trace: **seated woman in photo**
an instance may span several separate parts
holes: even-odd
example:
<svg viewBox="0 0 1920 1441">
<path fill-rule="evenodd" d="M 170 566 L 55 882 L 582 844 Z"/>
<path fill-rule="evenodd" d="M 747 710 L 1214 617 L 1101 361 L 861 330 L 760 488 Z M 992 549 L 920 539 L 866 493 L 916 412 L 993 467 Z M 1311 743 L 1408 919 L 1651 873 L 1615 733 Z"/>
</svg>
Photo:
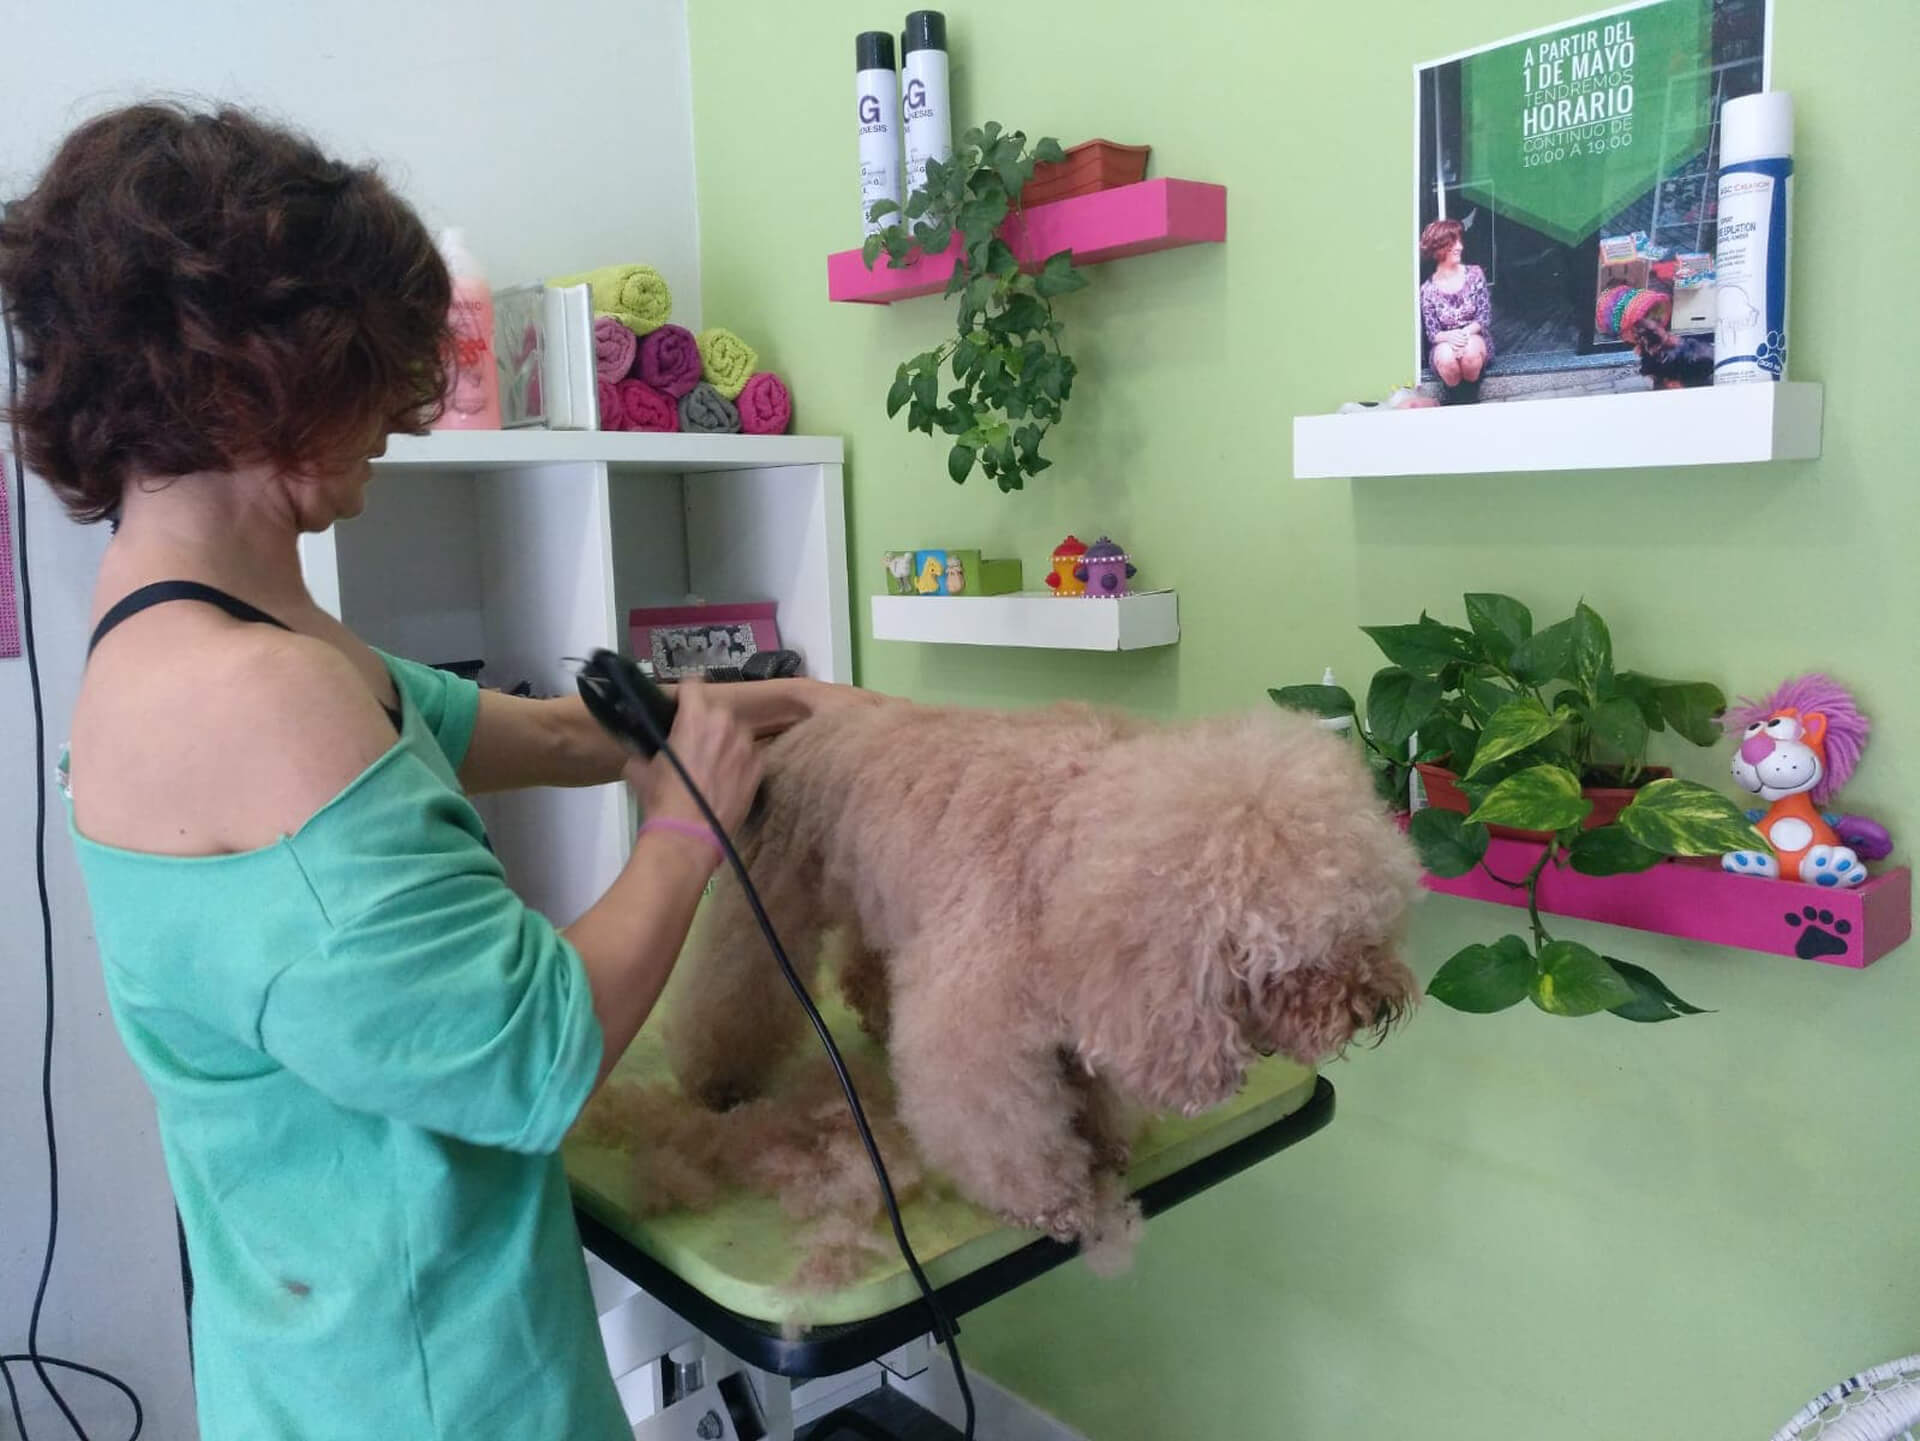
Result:
<svg viewBox="0 0 1920 1441">
<path fill-rule="evenodd" d="M 1463 227 L 1457 219 L 1440 219 L 1429 224 L 1420 235 L 1420 251 L 1433 270 L 1420 287 L 1421 318 L 1431 367 L 1447 389 L 1444 398 L 1448 403 L 1477 400 L 1479 382 L 1494 353 L 1490 296 L 1482 268 L 1463 264 Z"/>
</svg>

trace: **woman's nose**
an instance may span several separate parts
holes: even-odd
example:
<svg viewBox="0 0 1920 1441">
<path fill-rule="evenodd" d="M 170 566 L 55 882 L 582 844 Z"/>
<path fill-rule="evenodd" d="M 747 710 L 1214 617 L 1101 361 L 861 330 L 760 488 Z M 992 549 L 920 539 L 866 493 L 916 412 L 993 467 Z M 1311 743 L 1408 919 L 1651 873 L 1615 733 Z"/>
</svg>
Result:
<svg viewBox="0 0 1920 1441">
<path fill-rule="evenodd" d="M 1745 739 L 1740 748 L 1740 757 L 1750 765 L 1757 765 L 1771 754 L 1774 748 L 1774 740 L 1763 734 Z"/>
</svg>

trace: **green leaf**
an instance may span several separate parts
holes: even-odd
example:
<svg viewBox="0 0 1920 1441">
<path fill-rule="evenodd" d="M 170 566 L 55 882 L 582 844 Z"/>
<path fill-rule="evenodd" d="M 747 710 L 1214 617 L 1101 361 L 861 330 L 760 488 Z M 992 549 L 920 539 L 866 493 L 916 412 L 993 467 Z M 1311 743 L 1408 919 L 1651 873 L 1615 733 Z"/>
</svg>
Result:
<svg viewBox="0 0 1920 1441">
<path fill-rule="evenodd" d="M 996 276 L 1004 278 L 1016 275 L 1019 271 L 1019 263 L 1017 255 L 1005 241 L 996 236 L 991 242 L 988 248 L 987 269 Z"/>
<path fill-rule="evenodd" d="M 1355 701 L 1343 687 L 1322 685 L 1297 685 L 1270 689 L 1268 695 L 1279 706 L 1323 717 L 1343 717 L 1356 715 Z"/>
<path fill-rule="evenodd" d="M 1426 869 L 1435 876 L 1450 879 L 1471 872 L 1485 855 L 1490 839 L 1486 827 L 1471 823 L 1457 812 L 1430 807 L 1414 813 L 1408 830 Z"/>
<path fill-rule="evenodd" d="M 1569 848 L 1569 859 L 1574 870 L 1590 876 L 1605 876 L 1635 873 L 1649 869 L 1664 859 L 1662 853 L 1643 846 L 1618 824 L 1607 825 L 1582 831 Z"/>
<path fill-rule="evenodd" d="M 874 202 L 869 208 L 867 219 L 874 221 L 878 221 L 901 212 L 901 206 L 899 202 L 891 198 L 882 198 Z"/>
<path fill-rule="evenodd" d="M 1441 966 L 1427 987 L 1427 994 L 1453 1009 L 1476 1014 L 1491 1014 L 1510 1008 L 1532 992 L 1539 966 L 1523 939 L 1509 935 L 1491 945 L 1475 944 L 1462 949 Z"/>
<path fill-rule="evenodd" d="M 1574 621 L 1570 619 L 1555 623 L 1536 633 L 1516 647 L 1508 666 L 1517 679 L 1531 686 L 1542 686 L 1555 679 L 1573 679 L 1569 673 Z"/>
<path fill-rule="evenodd" d="M 1457 774 L 1463 765 L 1472 768 L 1477 762 L 1478 735 L 1474 730 L 1451 720 L 1441 719 L 1423 726 L 1420 731 L 1423 751 L 1431 749 L 1433 759 L 1447 758 L 1447 763 Z"/>
<path fill-rule="evenodd" d="M 1634 1022 L 1653 1023 L 1689 1016 L 1709 1013 L 1682 1000 L 1656 976 L 1644 968 L 1613 957 L 1606 957 L 1608 964 L 1634 992 L 1632 1000 L 1609 1008 L 1612 1014 Z"/>
<path fill-rule="evenodd" d="M 1467 776 L 1475 775 L 1489 765 L 1525 750 L 1556 732 L 1565 723 L 1566 715 L 1549 712 L 1537 699 L 1527 696 L 1508 701 L 1485 722 Z"/>
<path fill-rule="evenodd" d="M 1535 1005 L 1547 1013 L 1567 1017 L 1581 1017 L 1629 1003 L 1636 997 L 1632 987 L 1598 953 L 1576 942 L 1553 941 L 1542 947 L 1539 957 L 1539 972 L 1533 981 L 1531 995 Z"/>
<path fill-rule="evenodd" d="M 1073 267 L 1072 251 L 1068 250 L 1051 255 L 1034 281 L 1036 293 L 1043 298 L 1050 298 L 1085 288 L 1087 277 Z"/>
<path fill-rule="evenodd" d="M 1064 162 L 1065 154 L 1057 140 L 1050 137 L 1042 137 L 1033 147 L 1034 158 L 1047 164 L 1059 164 Z"/>
<path fill-rule="evenodd" d="M 926 215 L 931 201 L 930 193 L 925 189 L 919 189 L 911 193 L 907 200 L 903 213 L 906 220 L 911 221 L 917 220 Z M 876 202 L 876 210 L 880 204 L 888 204 L 892 202 Z"/>
<path fill-rule="evenodd" d="M 1662 715 L 1674 731 L 1696 745 L 1706 747 L 1718 744 L 1725 737 L 1719 722 L 1726 709 L 1726 698 L 1719 688 L 1707 683 L 1684 683 L 1661 687 L 1656 692 Z"/>
<path fill-rule="evenodd" d="M 964 483 L 973 468 L 976 456 L 975 449 L 964 444 L 954 444 L 949 453 L 947 466 L 950 477 L 955 483 Z"/>
<path fill-rule="evenodd" d="M 1462 684 L 1461 696 L 1476 726 L 1483 726 L 1504 706 L 1519 693 L 1501 684 L 1480 676 L 1468 676 Z"/>
<path fill-rule="evenodd" d="M 871 270 L 882 251 L 884 242 L 880 234 L 876 233 L 867 237 L 863 243 L 862 252 L 863 263 L 866 269 Z"/>
<path fill-rule="evenodd" d="M 1525 605 L 1511 597 L 1495 593 L 1472 593 L 1464 596 L 1469 624 L 1473 632 L 1480 640 L 1487 657 L 1497 665 L 1507 664 L 1516 648 L 1531 636 L 1533 624 L 1531 613 Z"/>
<path fill-rule="evenodd" d="M 1558 765 L 1536 765 L 1509 777 L 1493 788 L 1469 816 L 1472 821 L 1529 830 L 1556 832 L 1578 825 L 1591 813 L 1592 803 L 1582 796 L 1579 780 L 1573 773 Z"/>
<path fill-rule="evenodd" d="M 1768 851 L 1767 843 L 1734 802 L 1714 789 L 1678 779 L 1662 779 L 1641 788 L 1618 822 L 1639 844 L 1672 856 L 1713 857 L 1739 850 Z"/>
<path fill-rule="evenodd" d="M 1658 733 L 1666 730 L 1666 721 L 1658 695 L 1659 689 L 1669 684 L 1635 672 L 1627 671 L 1616 674 L 1614 687 L 1616 695 L 1632 701 L 1640 712 L 1649 732 Z"/>
<path fill-rule="evenodd" d="M 1583 718 L 1593 736 L 1620 754 L 1631 764 L 1637 766 L 1643 758 L 1648 740 L 1648 727 L 1642 712 L 1634 701 L 1626 697 L 1616 696 L 1584 711 Z"/>
<path fill-rule="evenodd" d="M 1572 621 L 1569 653 L 1572 673 L 1567 678 L 1573 680 L 1591 700 L 1598 701 L 1611 693 L 1613 677 L 1612 645 L 1609 631 L 1603 619 L 1582 601 Z"/>
<path fill-rule="evenodd" d="M 929 410 L 936 408 L 938 397 L 938 372 L 930 364 L 927 368 L 917 369 L 912 377 L 911 384 L 913 398 L 923 407 Z"/>
<path fill-rule="evenodd" d="M 1415 675 L 1397 667 L 1387 667 L 1376 674 L 1370 687 L 1367 702 L 1368 730 L 1378 744 L 1389 749 L 1400 747 L 1428 720 L 1440 698 L 1438 682 L 1428 677 Z"/>
<path fill-rule="evenodd" d="M 912 392 L 912 381 L 906 366 L 902 365 L 897 369 L 896 376 L 889 390 L 886 403 L 888 417 L 893 418 L 907 404 Z"/>
<path fill-rule="evenodd" d="M 1362 627 L 1363 632 L 1373 639 L 1391 663 L 1417 675 L 1436 677 L 1448 664 L 1479 659 L 1478 648 L 1471 634 L 1423 616 L 1417 625 Z"/>
</svg>

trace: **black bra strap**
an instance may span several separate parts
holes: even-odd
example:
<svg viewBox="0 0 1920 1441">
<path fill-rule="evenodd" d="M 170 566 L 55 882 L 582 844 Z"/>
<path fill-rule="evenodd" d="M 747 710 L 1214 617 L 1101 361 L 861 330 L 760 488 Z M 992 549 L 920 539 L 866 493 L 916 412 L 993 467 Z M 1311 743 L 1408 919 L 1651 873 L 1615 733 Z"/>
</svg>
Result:
<svg viewBox="0 0 1920 1441">
<path fill-rule="evenodd" d="M 195 601 L 215 606 L 234 618 L 243 622 L 267 624 L 283 630 L 292 630 L 278 619 L 243 600 L 217 588 L 190 580 L 168 580 L 142 586 L 121 599 L 105 614 L 91 636 L 88 649 L 89 656 L 109 632 L 136 614 L 157 605 L 180 600 Z"/>
</svg>

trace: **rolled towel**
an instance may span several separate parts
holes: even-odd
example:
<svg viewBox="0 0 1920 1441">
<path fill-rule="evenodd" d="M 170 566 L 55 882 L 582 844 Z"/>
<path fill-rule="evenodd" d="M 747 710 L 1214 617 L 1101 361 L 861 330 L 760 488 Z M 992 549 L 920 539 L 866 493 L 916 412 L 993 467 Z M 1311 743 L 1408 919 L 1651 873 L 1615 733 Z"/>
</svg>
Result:
<svg viewBox="0 0 1920 1441">
<path fill-rule="evenodd" d="M 574 275 L 552 279 L 548 283 L 556 287 L 586 284 L 590 287 L 592 306 L 596 314 L 610 316 L 624 323 L 638 335 L 644 335 L 666 323 L 671 317 L 671 295 L 666 283 L 657 271 L 643 263 L 608 266 Z"/>
<path fill-rule="evenodd" d="M 639 337 L 625 324 L 610 314 L 595 318 L 593 329 L 596 380 L 614 382 L 627 378 L 632 369 L 639 346 Z"/>
<path fill-rule="evenodd" d="M 723 395 L 711 384 L 702 382 L 679 401 L 680 428 L 685 432 L 714 434 L 735 433 L 741 430 L 741 413 L 732 401 Z"/>
<path fill-rule="evenodd" d="M 703 364 L 698 340 L 691 332 L 678 325 L 666 324 L 652 331 L 639 342 L 632 376 L 677 399 L 688 394 L 701 380 Z"/>
<path fill-rule="evenodd" d="M 625 418 L 624 429 L 634 431 L 671 432 L 681 429 L 678 411 L 673 398 L 639 380 L 625 379 L 616 384 Z"/>
<path fill-rule="evenodd" d="M 791 398 L 787 386 L 772 372 L 759 372 L 750 377 L 738 398 L 737 405 L 740 417 L 740 428 L 745 434 L 772 435 L 785 433 L 791 422 Z"/>
<path fill-rule="evenodd" d="M 724 397 L 731 400 L 738 396 L 757 367 L 759 358 L 753 348 L 730 331 L 716 327 L 702 332 L 697 339 L 703 366 L 702 378 Z"/>
<path fill-rule="evenodd" d="M 614 382 L 602 379 L 596 382 L 599 414 L 599 428 L 604 431 L 617 431 L 625 429 L 625 414 L 621 397 Z"/>
</svg>

